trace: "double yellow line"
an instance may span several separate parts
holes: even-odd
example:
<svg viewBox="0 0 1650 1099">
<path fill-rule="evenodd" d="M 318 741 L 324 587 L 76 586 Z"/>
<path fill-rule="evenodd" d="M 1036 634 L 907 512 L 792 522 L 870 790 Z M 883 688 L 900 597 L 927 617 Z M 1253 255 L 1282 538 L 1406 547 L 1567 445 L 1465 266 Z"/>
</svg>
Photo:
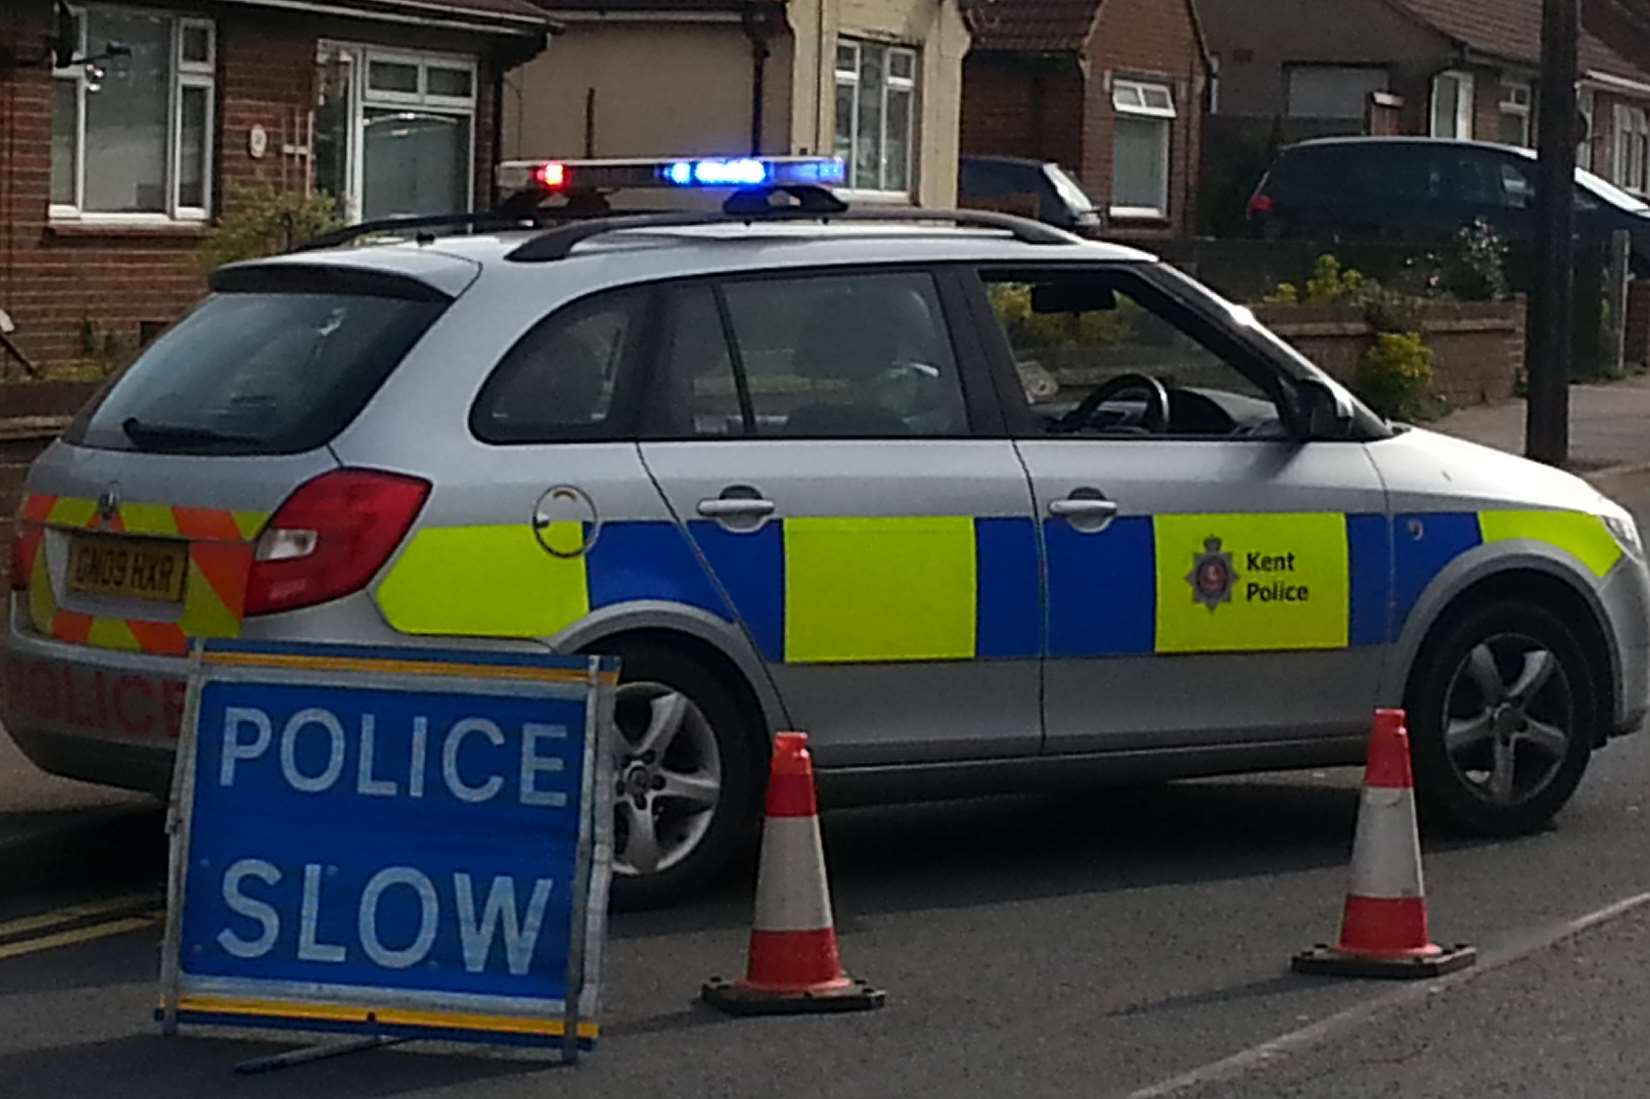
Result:
<svg viewBox="0 0 1650 1099">
<path fill-rule="evenodd" d="M 117 935 L 158 925 L 164 917 L 164 898 L 157 893 L 129 895 L 64 907 L 48 912 L 0 923 L 0 960 Z"/>
</svg>

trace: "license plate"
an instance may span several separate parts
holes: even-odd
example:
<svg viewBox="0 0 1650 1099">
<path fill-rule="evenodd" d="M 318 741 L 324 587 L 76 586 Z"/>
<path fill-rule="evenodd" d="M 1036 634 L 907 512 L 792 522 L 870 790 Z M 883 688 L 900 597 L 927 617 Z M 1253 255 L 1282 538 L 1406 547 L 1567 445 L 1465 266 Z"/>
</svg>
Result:
<svg viewBox="0 0 1650 1099">
<path fill-rule="evenodd" d="M 181 602 L 187 565 L 186 544 L 164 541 L 105 537 L 79 536 L 72 541 L 69 562 L 68 589 L 75 593 L 129 598 L 165 602 Z"/>
</svg>

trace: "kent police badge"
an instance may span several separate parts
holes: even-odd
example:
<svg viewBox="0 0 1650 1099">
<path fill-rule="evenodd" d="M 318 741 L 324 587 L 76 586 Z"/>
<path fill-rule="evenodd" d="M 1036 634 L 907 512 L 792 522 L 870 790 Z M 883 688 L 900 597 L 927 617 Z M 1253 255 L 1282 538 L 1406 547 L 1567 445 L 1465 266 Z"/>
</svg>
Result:
<svg viewBox="0 0 1650 1099">
<path fill-rule="evenodd" d="M 1212 536 L 1204 541 L 1204 552 L 1193 555 L 1193 569 L 1185 578 L 1192 588 L 1193 601 L 1205 605 L 1212 615 L 1219 604 L 1231 602 L 1234 583 L 1238 577 L 1230 553 L 1223 551 L 1221 539 Z"/>
</svg>

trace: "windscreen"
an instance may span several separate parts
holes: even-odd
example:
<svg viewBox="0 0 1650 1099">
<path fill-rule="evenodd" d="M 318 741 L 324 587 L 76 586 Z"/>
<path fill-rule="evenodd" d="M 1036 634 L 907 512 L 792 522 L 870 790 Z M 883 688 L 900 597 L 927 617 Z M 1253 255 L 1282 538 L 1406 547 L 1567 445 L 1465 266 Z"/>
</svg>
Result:
<svg viewBox="0 0 1650 1099">
<path fill-rule="evenodd" d="M 307 291 L 283 288 L 215 292 L 140 355 L 64 435 L 68 443 L 100 449 L 209 454 L 272 454 L 305 452 L 329 441 L 356 415 L 448 303 L 437 294 L 371 293 L 330 288 Z"/>
</svg>

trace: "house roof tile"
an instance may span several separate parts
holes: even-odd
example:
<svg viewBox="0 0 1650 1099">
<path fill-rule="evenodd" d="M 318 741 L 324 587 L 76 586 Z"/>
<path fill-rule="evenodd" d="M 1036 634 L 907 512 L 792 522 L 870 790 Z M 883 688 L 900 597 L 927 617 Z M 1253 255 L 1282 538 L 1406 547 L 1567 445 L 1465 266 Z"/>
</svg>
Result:
<svg viewBox="0 0 1650 1099">
<path fill-rule="evenodd" d="M 1535 66 L 1541 62 L 1542 0 L 1389 0 L 1394 6 L 1464 46 L 1500 58 Z M 1593 34 L 1583 28 L 1578 46 L 1580 66 L 1583 71 L 1597 71 L 1631 79 L 1650 80 L 1649 75 Z"/>
<path fill-rule="evenodd" d="M 1102 0 L 969 0 L 965 6 L 971 22 L 975 48 L 985 50 L 1069 52 L 1081 50 L 1087 41 Z"/>
</svg>

